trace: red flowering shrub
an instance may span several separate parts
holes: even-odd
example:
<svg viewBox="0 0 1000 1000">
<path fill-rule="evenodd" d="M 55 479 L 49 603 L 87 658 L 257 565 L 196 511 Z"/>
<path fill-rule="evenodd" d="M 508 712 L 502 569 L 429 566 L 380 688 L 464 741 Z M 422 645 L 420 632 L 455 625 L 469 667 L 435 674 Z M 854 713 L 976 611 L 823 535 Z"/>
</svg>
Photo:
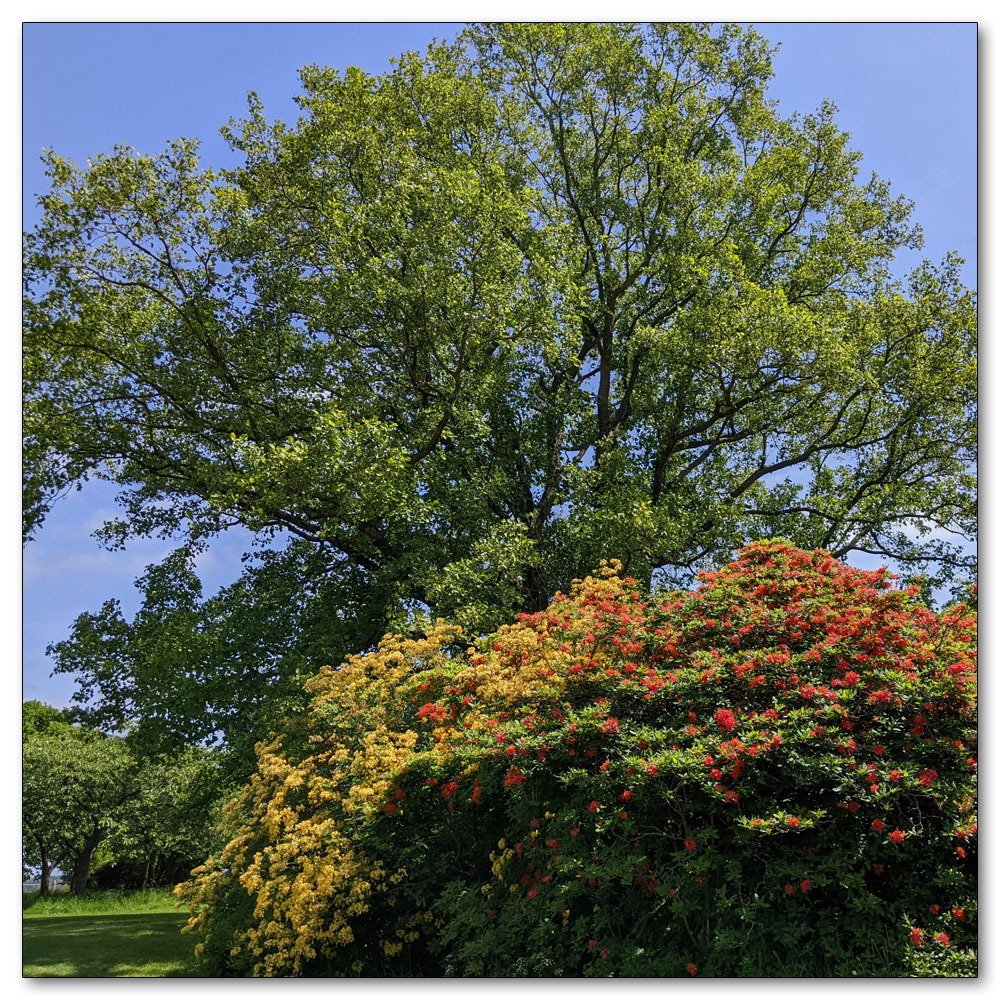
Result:
<svg viewBox="0 0 1000 1000">
<path fill-rule="evenodd" d="M 758 976 L 974 974 L 976 938 L 976 617 L 961 605 L 936 615 L 882 572 L 862 572 L 780 541 L 751 545 L 692 592 L 647 596 L 609 567 L 548 607 L 464 649 L 445 625 L 418 643 L 388 638 L 378 651 L 313 678 L 311 710 L 260 751 L 261 770 L 230 811 L 238 836 L 179 892 L 188 899 L 210 968 L 232 974 Z"/>
</svg>

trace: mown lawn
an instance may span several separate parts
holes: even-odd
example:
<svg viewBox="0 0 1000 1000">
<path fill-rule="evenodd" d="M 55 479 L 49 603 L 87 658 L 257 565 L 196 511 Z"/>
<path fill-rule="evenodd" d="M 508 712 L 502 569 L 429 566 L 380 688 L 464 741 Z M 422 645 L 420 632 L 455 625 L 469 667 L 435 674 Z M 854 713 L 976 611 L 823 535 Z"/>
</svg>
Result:
<svg viewBox="0 0 1000 1000">
<path fill-rule="evenodd" d="M 157 892 L 96 894 L 78 899 L 65 896 L 28 900 L 23 911 L 22 952 L 22 975 L 26 978 L 53 977 L 196 977 L 202 974 L 193 957 L 194 940 L 179 931 L 186 921 L 185 913 L 175 910 L 168 891 Z"/>
</svg>

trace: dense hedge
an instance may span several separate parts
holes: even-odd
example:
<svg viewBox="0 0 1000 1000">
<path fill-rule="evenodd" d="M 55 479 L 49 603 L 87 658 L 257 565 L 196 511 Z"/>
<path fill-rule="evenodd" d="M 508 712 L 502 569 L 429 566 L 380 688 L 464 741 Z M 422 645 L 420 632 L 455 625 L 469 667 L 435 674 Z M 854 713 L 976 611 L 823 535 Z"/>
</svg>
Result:
<svg viewBox="0 0 1000 1000">
<path fill-rule="evenodd" d="M 781 541 L 752 544 L 720 572 L 704 574 L 696 591 L 649 597 L 610 565 L 534 614 L 465 649 L 455 629 L 442 624 L 418 642 L 388 636 L 377 651 L 314 677 L 309 710 L 259 750 L 259 771 L 229 811 L 238 836 L 178 891 L 188 901 L 208 970 L 229 975 L 725 976 L 972 975 L 976 969 L 976 721 L 975 616 L 964 606 L 933 613 L 883 571 L 863 572 Z"/>
</svg>

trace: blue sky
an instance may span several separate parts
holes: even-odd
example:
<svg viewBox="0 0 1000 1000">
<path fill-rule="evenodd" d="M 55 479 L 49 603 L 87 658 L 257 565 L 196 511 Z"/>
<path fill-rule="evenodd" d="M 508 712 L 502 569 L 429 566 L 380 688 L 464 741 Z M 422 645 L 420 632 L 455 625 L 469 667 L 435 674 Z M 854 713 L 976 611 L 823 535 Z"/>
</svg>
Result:
<svg viewBox="0 0 1000 1000">
<path fill-rule="evenodd" d="M 23 34 L 23 210 L 26 229 L 38 219 L 35 198 L 46 186 L 38 156 L 45 146 L 80 162 L 119 143 L 151 153 L 180 136 L 200 138 L 205 162 L 219 166 L 233 162 L 217 131 L 229 118 L 242 116 L 248 89 L 260 94 L 270 117 L 294 119 L 298 67 L 315 62 L 342 68 L 354 64 L 374 73 L 387 68 L 390 57 L 456 32 L 456 24 L 27 24 Z M 976 286 L 977 206 L 977 29 L 975 24 L 760 24 L 756 25 L 771 42 L 781 42 L 771 92 L 785 111 L 811 111 L 826 97 L 839 107 L 838 121 L 865 156 L 862 168 L 892 180 L 894 189 L 912 199 L 926 238 L 922 253 L 899 262 L 901 273 L 923 256 L 936 260 L 952 249 L 966 258 L 965 283 Z M 60 502 L 37 538 L 25 548 L 23 564 L 23 696 L 68 705 L 74 685 L 68 677 L 51 678 L 44 646 L 65 637 L 75 616 L 115 596 L 128 614 L 138 604 L 133 582 L 147 564 L 163 557 L 173 546 L 163 541 L 132 542 L 124 552 L 105 553 L 89 535 L 114 509 L 114 490 L 105 484 L 91 484 Z M 232 532 L 215 543 L 199 565 L 207 592 L 236 578 L 248 536 Z"/>
</svg>

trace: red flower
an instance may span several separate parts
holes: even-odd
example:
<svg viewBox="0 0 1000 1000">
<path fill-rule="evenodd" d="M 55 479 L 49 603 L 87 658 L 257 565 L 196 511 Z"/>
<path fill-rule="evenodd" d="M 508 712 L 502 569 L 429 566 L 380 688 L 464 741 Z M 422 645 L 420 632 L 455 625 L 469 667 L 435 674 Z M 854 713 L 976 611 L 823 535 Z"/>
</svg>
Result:
<svg viewBox="0 0 1000 1000">
<path fill-rule="evenodd" d="M 589 805 L 589 811 L 596 813 L 600 805 L 598 801 L 592 800 Z"/>
<path fill-rule="evenodd" d="M 909 936 L 912 942 L 917 948 L 922 946 L 923 932 L 922 928 L 914 927 L 911 931 Z"/>
<path fill-rule="evenodd" d="M 954 908 L 951 912 L 953 917 L 957 920 L 964 922 L 965 918 L 965 912 L 963 908 Z"/>
<path fill-rule="evenodd" d="M 811 880 L 805 879 L 800 882 L 800 888 L 803 893 L 809 892 L 811 888 Z"/>
<path fill-rule="evenodd" d="M 940 944 L 943 947 L 947 948 L 950 944 L 949 936 L 945 932 L 940 932 L 935 935 L 934 940 Z"/>
<path fill-rule="evenodd" d="M 595 947 L 597 943 L 597 939 L 590 939 L 588 942 L 588 949 L 591 950 Z"/>
<path fill-rule="evenodd" d="M 621 798 L 626 801 L 630 800 L 633 796 L 633 792 L 630 790 L 626 790 L 621 794 Z"/>
<path fill-rule="evenodd" d="M 929 906 L 929 910 L 932 915 L 937 915 L 940 911 L 940 906 L 937 904 L 932 904 Z"/>
<path fill-rule="evenodd" d="M 691 838 L 686 838 L 684 842 L 685 847 L 687 851 L 692 851 L 696 850 L 696 841 Z"/>
<path fill-rule="evenodd" d="M 885 823 L 880 819 L 874 819 L 871 824 L 871 829 L 877 832 L 881 832 L 885 827 Z"/>
<path fill-rule="evenodd" d="M 417 712 L 417 717 L 425 722 L 429 719 L 435 723 L 443 721 L 447 716 L 447 709 L 442 706 L 437 706 L 434 702 L 430 702 L 423 705 Z"/>
<path fill-rule="evenodd" d="M 786 825 L 791 828 L 798 828 L 800 825 L 800 821 L 797 817 L 793 816 L 789 816 L 786 820 Z"/>
<path fill-rule="evenodd" d="M 905 835 L 902 831 L 896 829 L 889 835 L 889 839 L 895 844 L 899 844 L 903 842 Z"/>
<path fill-rule="evenodd" d="M 956 852 L 959 857 L 963 859 L 966 857 L 966 852 L 964 848 L 960 846 L 956 847 Z"/>
<path fill-rule="evenodd" d="M 608 958 L 610 953 L 608 949 L 603 949 L 600 953 L 600 957 L 603 959 L 607 959 Z"/>
<path fill-rule="evenodd" d="M 513 768 L 507 775 L 505 781 L 505 786 L 520 786 L 525 780 L 525 775 L 517 768 Z"/>
<path fill-rule="evenodd" d="M 736 720 L 732 710 L 720 708 L 715 713 L 715 719 L 718 725 L 723 729 L 727 731 L 732 731 L 736 725 Z"/>
<path fill-rule="evenodd" d="M 687 972 L 692 976 L 697 975 L 698 969 L 697 965 L 693 963 L 688 963 L 686 967 Z"/>
<path fill-rule="evenodd" d="M 791 883 L 787 883 L 784 887 L 785 893 L 790 896 L 794 894 L 796 888 Z"/>
</svg>

